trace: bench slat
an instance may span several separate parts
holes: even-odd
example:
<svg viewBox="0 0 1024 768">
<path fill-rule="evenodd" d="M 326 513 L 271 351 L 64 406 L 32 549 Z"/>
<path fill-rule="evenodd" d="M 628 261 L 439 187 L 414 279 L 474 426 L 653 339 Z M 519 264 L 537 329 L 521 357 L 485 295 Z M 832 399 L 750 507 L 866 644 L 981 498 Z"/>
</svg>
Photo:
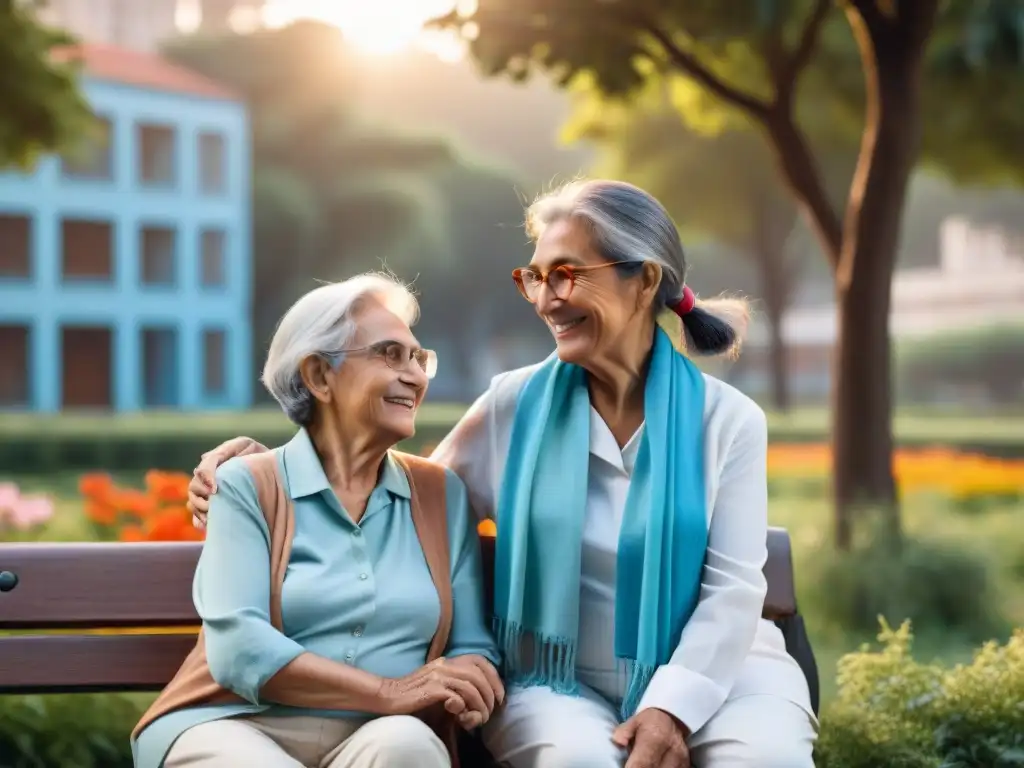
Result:
<svg viewBox="0 0 1024 768">
<path fill-rule="evenodd" d="M 52 544 L 0 544 L 0 571 L 14 572 L 18 578 L 17 586 L 9 592 L 0 593 L 0 629 L 47 629 L 126 626 L 145 627 L 190 625 L 199 622 L 192 600 L 191 586 L 201 547 L 198 543 L 56 543 Z"/>
<path fill-rule="evenodd" d="M 61 635 L 39 636 L 24 635 L 0 637 L 0 694 L 59 693 L 77 693 L 115 691 L 154 691 L 162 689 L 173 676 L 195 644 L 195 635 L 134 635 L 106 636 Z"/>
<path fill-rule="evenodd" d="M 178 543 L 107 544 L 0 544 L 0 571 L 10 571 L 18 575 L 18 585 L 10 592 L 0 592 L 0 629 L 45 629 L 103 627 L 150 627 L 191 625 L 199 622 L 191 598 L 191 583 L 202 544 Z M 768 585 L 763 617 L 777 621 L 796 614 L 790 541 L 787 531 L 773 527 L 768 534 L 768 560 L 764 569 Z M 494 539 L 483 539 L 483 552 L 488 595 L 491 591 Z"/>
</svg>

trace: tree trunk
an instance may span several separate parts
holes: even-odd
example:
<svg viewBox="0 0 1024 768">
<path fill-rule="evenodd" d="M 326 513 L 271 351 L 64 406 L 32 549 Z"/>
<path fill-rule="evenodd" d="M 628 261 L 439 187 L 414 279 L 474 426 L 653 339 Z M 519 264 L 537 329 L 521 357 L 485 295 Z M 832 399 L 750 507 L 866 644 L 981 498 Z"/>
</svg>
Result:
<svg viewBox="0 0 1024 768">
<path fill-rule="evenodd" d="M 761 293 L 769 326 L 769 366 L 773 407 L 780 412 L 788 412 L 791 406 L 787 347 L 782 328 L 784 317 L 794 289 L 795 269 L 786 251 L 786 244 L 793 227 L 794 213 L 791 204 L 780 205 L 778 200 L 760 199 L 752 201 L 755 219 L 754 241 L 751 245 L 756 258 Z"/>
<path fill-rule="evenodd" d="M 891 349 L 888 327 L 892 284 L 908 183 L 919 152 L 921 128 L 920 83 L 924 46 L 933 24 L 936 2 L 919 3 L 913 18 L 898 19 L 850 14 L 862 55 L 867 89 L 867 125 L 844 224 L 844 238 L 835 282 L 840 323 L 834 361 L 833 404 L 835 531 L 837 549 L 850 549 L 854 514 L 863 508 L 882 512 L 891 546 L 899 545 L 901 530 L 900 514 L 893 472 Z"/>
<path fill-rule="evenodd" d="M 842 227 L 838 227 L 807 142 L 788 108 L 770 112 L 765 121 L 785 178 L 820 236 L 826 254 L 834 267 L 839 323 L 833 366 L 833 481 L 836 547 L 843 551 L 852 545 L 853 517 L 858 509 L 871 508 L 884 512 L 892 543 L 899 542 L 900 520 L 892 468 L 892 434 L 891 359 L 888 326 L 892 280 L 908 181 L 918 154 L 920 133 L 920 81 L 924 48 L 933 27 L 938 0 L 919 0 L 911 9 L 889 15 L 872 0 L 850 0 L 846 11 L 860 49 L 866 82 L 867 112 L 861 149 Z"/>
</svg>

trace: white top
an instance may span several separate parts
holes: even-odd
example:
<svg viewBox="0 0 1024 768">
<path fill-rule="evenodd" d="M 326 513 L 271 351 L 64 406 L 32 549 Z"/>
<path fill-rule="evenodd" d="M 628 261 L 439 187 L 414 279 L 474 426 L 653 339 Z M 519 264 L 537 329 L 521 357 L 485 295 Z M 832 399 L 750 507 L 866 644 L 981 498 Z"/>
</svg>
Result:
<svg viewBox="0 0 1024 768">
<path fill-rule="evenodd" d="M 762 571 L 767 555 L 767 423 L 762 408 L 736 389 L 712 377 L 705 376 L 705 479 L 709 536 L 699 601 L 668 664 L 658 668 L 640 704 L 640 709 L 655 707 L 673 714 L 693 732 L 701 728 L 730 696 L 761 693 L 780 695 L 812 713 L 803 673 L 786 652 L 782 635 L 773 623 L 760 619 L 767 587 Z M 614 702 L 622 699 L 625 680 L 614 654 L 614 612 L 618 537 L 642 427 L 621 451 L 604 419 L 592 408 L 588 492 L 583 533 L 577 667 L 577 679 Z M 455 471 L 466 484 L 471 502 L 479 518 L 494 518 L 518 394 L 536 365 L 498 375 L 431 457 Z"/>
</svg>

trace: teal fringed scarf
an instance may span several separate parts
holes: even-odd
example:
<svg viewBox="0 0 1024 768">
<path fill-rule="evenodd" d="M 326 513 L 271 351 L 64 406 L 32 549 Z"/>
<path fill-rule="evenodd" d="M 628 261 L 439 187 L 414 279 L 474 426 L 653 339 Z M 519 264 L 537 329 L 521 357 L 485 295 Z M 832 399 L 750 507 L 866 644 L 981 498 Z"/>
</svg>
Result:
<svg viewBox="0 0 1024 768">
<path fill-rule="evenodd" d="M 498 501 L 495 582 L 495 621 L 508 681 L 522 685 L 544 685 L 564 693 L 576 694 L 575 665 L 578 624 L 582 533 L 586 510 L 589 458 L 590 404 L 584 370 L 562 362 L 554 355 L 533 373 L 519 395 L 511 436 L 511 444 Z M 704 381 L 700 371 L 673 347 L 666 333 L 658 328 L 645 390 L 645 425 L 629 489 L 617 554 L 615 653 L 627 666 L 628 686 L 621 706 L 624 720 L 633 714 L 657 667 L 668 661 L 698 600 L 707 540 L 703 445 Z"/>
</svg>

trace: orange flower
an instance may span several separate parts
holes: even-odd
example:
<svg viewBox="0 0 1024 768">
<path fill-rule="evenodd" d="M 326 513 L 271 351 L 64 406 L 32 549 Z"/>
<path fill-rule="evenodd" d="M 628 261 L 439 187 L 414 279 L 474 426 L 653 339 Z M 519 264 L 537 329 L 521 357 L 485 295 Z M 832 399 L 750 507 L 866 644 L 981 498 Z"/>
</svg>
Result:
<svg viewBox="0 0 1024 768">
<path fill-rule="evenodd" d="M 115 523 L 117 519 L 117 508 L 105 502 L 90 498 L 86 500 L 84 508 L 85 514 L 91 521 L 100 525 L 111 525 Z"/>
<path fill-rule="evenodd" d="M 185 534 L 184 527 L 194 530 L 191 522 L 191 518 L 186 509 L 182 508 L 167 508 L 152 516 L 147 527 L 147 539 L 151 541 L 180 541 Z"/>
<path fill-rule="evenodd" d="M 121 528 L 119 538 L 120 542 L 133 543 L 143 542 L 147 540 L 146 536 L 140 527 L 136 525 L 127 525 Z"/>
<path fill-rule="evenodd" d="M 188 486 L 190 479 L 188 475 L 180 473 L 171 473 L 152 470 L 146 474 L 145 481 L 147 492 L 158 501 L 168 503 L 183 503 L 187 500 Z"/>
<path fill-rule="evenodd" d="M 120 511 L 136 517 L 143 518 L 153 513 L 156 508 L 156 502 L 152 497 L 144 492 L 133 489 L 121 489 L 114 495 L 113 503 Z"/>
<path fill-rule="evenodd" d="M 88 498 L 97 499 L 108 497 L 115 489 L 112 479 L 109 474 L 101 473 L 91 473 L 81 476 L 79 483 L 79 490 L 80 494 Z"/>
</svg>

